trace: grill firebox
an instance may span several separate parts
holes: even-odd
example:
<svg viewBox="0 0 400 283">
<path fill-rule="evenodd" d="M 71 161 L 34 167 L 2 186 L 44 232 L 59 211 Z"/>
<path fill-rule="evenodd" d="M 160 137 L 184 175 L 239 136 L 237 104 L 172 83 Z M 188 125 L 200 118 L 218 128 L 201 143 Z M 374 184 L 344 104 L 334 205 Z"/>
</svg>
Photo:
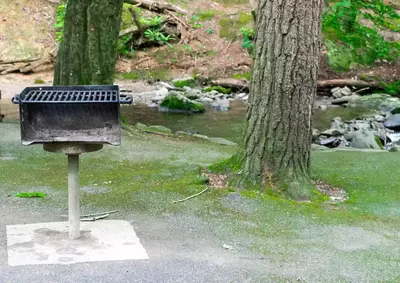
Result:
<svg viewBox="0 0 400 283">
<path fill-rule="evenodd" d="M 21 130 L 21 138 L 22 144 L 27 145 L 41 143 L 64 142 L 69 142 L 90 144 L 97 143 L 104 144 L 119 145 L 121 141 L 120 110 L 120 103 L 131 103 L 133 99 L 129 96 L 123 96 L 119 94 L 119 87 L 115 85 L 109 85 L 105 86 L 68 86 L 46 87 L 27 87 L 20 95 L 13 98 L 13 102 L 19 104 L 20 108 Z"/>
</svg>

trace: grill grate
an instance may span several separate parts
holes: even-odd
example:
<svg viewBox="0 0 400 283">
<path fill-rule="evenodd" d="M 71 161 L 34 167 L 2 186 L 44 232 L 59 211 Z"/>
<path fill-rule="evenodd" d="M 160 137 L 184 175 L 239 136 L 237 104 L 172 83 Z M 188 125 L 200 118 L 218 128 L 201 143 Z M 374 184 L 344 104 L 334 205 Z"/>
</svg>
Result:
<svg viewBox="0 0 400 283">
<path fill-rule="evenodd" d="M 118 85 L 91 85 L 89 86 L 56 86 L 34 87 L 26 87 L 21 94 L 13 97 L 12 102 L 16 104 L 35 103 L 108 103 L 132 104 L 132 96 L 128 95 L 120 95 Z"/>
<path fill-rule="evenodd" d="M 88 90 L 84 91 L 62 91 L 30 90 L 27 94 L 23 96 L 21 102 L 24 103 L 59 103 L 72 102 L 76 103 L 83 102 L 81 103 L 94 102 L 119 102 L 119 95 L 118 91 L 92 91 Z"/>
</svg>

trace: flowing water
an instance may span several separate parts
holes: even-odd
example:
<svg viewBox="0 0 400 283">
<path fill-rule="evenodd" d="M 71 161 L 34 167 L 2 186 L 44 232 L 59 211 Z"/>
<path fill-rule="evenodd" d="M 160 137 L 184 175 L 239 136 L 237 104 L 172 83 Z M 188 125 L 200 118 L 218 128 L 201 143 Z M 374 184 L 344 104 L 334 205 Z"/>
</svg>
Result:
<svg viewBox="0 0 400 283">
<path fill-rule="evenodd" d="M 233 141 L 238 142 L 242 133 L 243 126 L 246 110 L 246 105 L 240 101 L 232 101 L 230 110 L 226 112 L 217 111 L 207 107 L 205 114 L 191 114 L 193 115 L 173 113 L 160 112 L 155 108 L 149 108 L 145 105 L 121 105 L 121 115 L 127 123 L 134 125 L 139 122 L 148 125 L 161 125 L 169 128 L 173 131 L 192 131 L 212 137 L 222 137 Z M 329 108 L 324 111 L 316 110 L 314 114 L 314 127 L 320 130 L 329 129 L 330 122 L 333 117 L 340 117 L 344 120 L 360 117 L 368 111 L 362 108 Z M 0 100 L 0 116 L 4 115 L 3 122 L 13 122 L 18 121 L 19 117 L 18 112 L 18 106 L 10 103 L 8 100 Z"/>
</svg>

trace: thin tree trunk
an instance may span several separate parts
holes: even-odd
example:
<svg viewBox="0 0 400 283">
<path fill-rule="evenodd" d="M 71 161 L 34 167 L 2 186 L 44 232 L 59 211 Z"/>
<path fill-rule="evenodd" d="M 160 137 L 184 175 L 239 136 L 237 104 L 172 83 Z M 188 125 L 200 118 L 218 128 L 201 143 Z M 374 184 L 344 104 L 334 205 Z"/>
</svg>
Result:
<svg viewBox="0 0 400 283">
<path fill-rule="evenodd" d="M 290 198 L 303 199 L 310 197 L 312 188 L 310 178 L 310 152 L 312 133 L 312 122 L 313 106 L 317 88 L 318 59 L 320 54 L 322 0 L 260 0 L 257 13 L 255 56 L 250 87 L 250 97 L 247 112 L 241 150 L 237 156 L 242 169 L 234 180 L 239 185 L 260 185 L 262 189 L 272 189 L 282 192 Z"/>
<path fill-rule="evenodd" d="M 114 71 L 116 59 L 116 50 L 121 20 L 121 16 L 123 0 L 69 0 L 67 4 L 63 38 L 57 58 L 54 74 L 54 85 L 81 85 L 104 84 L 112 84 L 114 79 Z"/>
</svg>

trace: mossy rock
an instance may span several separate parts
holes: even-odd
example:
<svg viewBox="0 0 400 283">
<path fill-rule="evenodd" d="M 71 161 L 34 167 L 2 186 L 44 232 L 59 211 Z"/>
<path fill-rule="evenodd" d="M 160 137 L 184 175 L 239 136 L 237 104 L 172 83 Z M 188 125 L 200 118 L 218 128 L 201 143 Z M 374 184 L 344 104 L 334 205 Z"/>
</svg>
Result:
<svg viewBox="0 0 400 283">
<path fill-rule="evenodd" d="M 205 140 L 209 140 L 210 138 L 208 136 L 199 134 L 193 134 L 192 137 Z"/>
<path fill-rule="evenodd" d="M 200 94 L 195 93 L 191 92 L 185 92 L 184 96 L 185 94 L 185 98 L 186 97 L 191 100 L 195 100 L 200 98 Z"/>
<path fill-rule="evenodd" d="M 192 77 L 188 77 L 184 78 L 174 79 L 172 82 L 175 87 L 183 88 L 185 86 L 190 87 L 194 87 L 196 83 L 195 79 Z"/>
<path fill-rule="evenodd" d="M 189 133 L 182 131 L 178 131 L 174 133 L 176 134 L 174 135 L 179 136 L 189 136 Z"/>
<path fill-rule="evenodd" d="M 142 123 L 138 123 L 134 126 L 140 130 L 144 130 L 148 128 L 148 126 Z"/>
<path fill-rule="evenodd" d="M 208 139 L 214 143 L 220 144 L 220 145 L 237 146 L 237 143 L 231 141 L 226 139 L 217 137 L 212 137 L 214 138 L 210 138 Z"/>
<path fill-rule="evenodd" d="M 221 86 L 211 86 L 204 89 L 205 93 L 206 92 L 216 91 L 220 93 L 227 94 L 229 94 L 233 91 L 229 88 L 225 88 Z"/>
<path fill-rule="evenodd" d="M 146 126 L 146 125 L 142 123 L 138 123 L 135 125 L 136 129 L 146 133 L 150 133 L 166 135 L 172 135 L 172 130 L 166 127 L 159 125 Z"/>
<path fill-rule="evenodd" d="M 142 13 L 140 8 L 134 6 L 134 5 L 126 3 L 124 3 L 123 6 L 121 21 L 121 30 L 130 27 L 134 24 L 132 16 L 129 10 L 133 8 L 138 16 L 140 17 Z"/>
<path fill-rule="evenodd" d="M 171 91 L 164 99 L 161 103 L 160 106 L 168 109 L 168 111 L 184 112 L 191 113 L 201 113 L 205 112 L 205 108 L 203 104 L 191 101 L 191 100 L 186 97 L 182 94 L 178 92 Z"/>
<path fill-rule="evenodd" d="M 172 130 L 166 127 L 158 125 L 148 126 L 144 131 L 146 132 L 153 133 L 155 133 L 168 135 L 172 135 Z"/>
</svg>

